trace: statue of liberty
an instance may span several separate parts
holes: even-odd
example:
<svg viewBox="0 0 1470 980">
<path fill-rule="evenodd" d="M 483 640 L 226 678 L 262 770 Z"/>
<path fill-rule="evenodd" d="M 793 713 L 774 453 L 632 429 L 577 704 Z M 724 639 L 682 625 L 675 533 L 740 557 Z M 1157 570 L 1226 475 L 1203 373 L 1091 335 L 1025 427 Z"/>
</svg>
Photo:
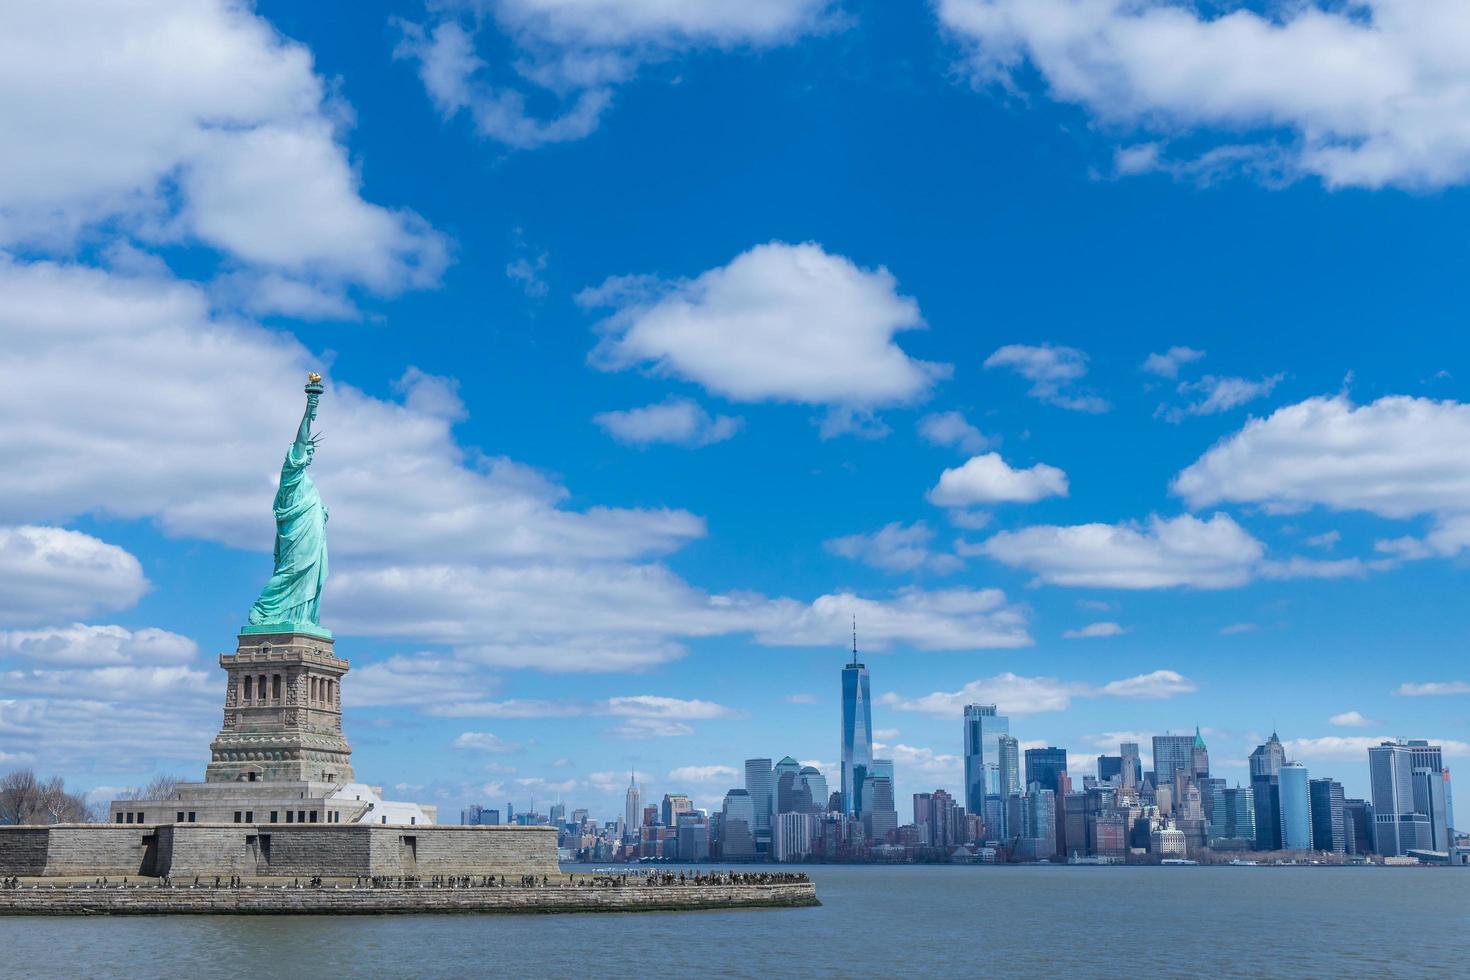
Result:
<svg viewBox="0 0 1470 980">
<path fill-rule="evenodd" d="M 319 374 L 311 373 L 306 386 L 307 404 L 295 440 L 285 457 L 274 505 L 276 526 L 273 573 L 249 612 L 249 625 L 242 632 L 283 632 L 297 630 L 325 634 L 319 624 L 320 593 L 329 572 L 325 533 L 328 511 L 306 469 L 311 464 L 319 436 L 311 434 L 310 425 L 315 419 L 319 399 L 324 390 Z"/>
</svg>

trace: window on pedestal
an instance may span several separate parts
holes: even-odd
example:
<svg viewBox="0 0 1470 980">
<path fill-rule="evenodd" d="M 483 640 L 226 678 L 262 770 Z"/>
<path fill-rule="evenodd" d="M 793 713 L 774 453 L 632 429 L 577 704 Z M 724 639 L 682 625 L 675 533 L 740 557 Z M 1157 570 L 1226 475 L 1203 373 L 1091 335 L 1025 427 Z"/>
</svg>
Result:
<svg viewBox="0 0 1470 980">
<path fill-rule="evenodd" d="M 280 702 L 282 698 L 282 679 L 281 675 L 277 674 L 272 676 L 272 701 Z"/>
<path fill-rule="evenodd" d="M 247 674 L 243 680 L 243 691 L 242 695 L 243 701 L 248 702 L 252 700 L 253 696 L 253 677 Z"/>
</svg>

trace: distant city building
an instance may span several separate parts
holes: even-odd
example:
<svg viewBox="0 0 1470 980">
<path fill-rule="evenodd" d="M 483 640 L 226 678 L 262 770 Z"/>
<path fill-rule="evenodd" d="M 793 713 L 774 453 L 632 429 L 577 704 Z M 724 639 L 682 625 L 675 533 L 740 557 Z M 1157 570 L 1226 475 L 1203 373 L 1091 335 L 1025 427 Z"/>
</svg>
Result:
<svg viewBox="0 0 1470 980">
<path fill-rule="evenodd" d="M 1216 796 L 1215 815 L 1211 825 L 1211 838 L 1220 841 L 1239 841 L 1238 848 L 1248 849 L 1256 847 L 1256 818 L 1253 789 L 1247 787 L 1226 787 Z"/>
<path fill-rule="evenodd" d="M 1329 778 L 1311 779 L 1309 784 L 1313 849 L 1346 855 L 1348 849 L 1344 807 L 1345 799 L 1342 783 Z"/>
<path fill-rule="evenodd" d="M 473 805 L 461 809 L 461 825 L 500 825 L 500 810 L 487 808 L 477 805 Z"/>
<path fill-rule="evenodd" d="M 883 842 L 889 833 L 898 826 L 892 779 L 887 776 L 869 776 L 864 782 L 863 797 L 864 811 L 860 816 L 867 839 Z"/>
<path fill-rule="evenodd" d="M 854 627 L 852 661 L 842 669 L 841 787 L 843 812 L 853 816 L 860 815 L 863 809 L 861 797 L 862 786 L 869 773 L 872 762 L 872 726 L 868 668 L 857 660 L 856 632 Z"/>
<path fill-rule="evenodd" d="M 774 785 L 772 760 L 768 758 L 746 759 L 744 764 L 745 780 L 745 788 L 750 797 L 754 810 L 753 822 L 751 828 L 753 833 L 770 832 L 770 819 L 773 808 L 773 795 Z"/>
<path fill-rule="evenodd" d="M 1281 847 L 1286 850 L 1311 850 L 1313 847 L 1309 784 L 1309 774 L 1307 768 L 1299 763 L 1289 762 L 1281 767 L 1279 774 L 1279 792 Z"/>
<path fill-rule="evenodd" d="M 1057 795 L 1062 795 L 1065 791 L 1062 785 L 1061 777 L 1067 770 L 1067 754 L 1065 749 L 1056 747 L 1026 749 L 1024 753 L 1026 785 L 1040 784 L 1041 788 L 1050 790 Z"/>
<path fill-rule="evenodd" d="M 756 809 L 749 792 L 743 789 L 730 789 L 724 798 L 721 823 L 721 857 L 725 860 L 752 860 L 756 854 L 755 838 L 753 828 L 756 817 Z"/>
<path fill-rule="evenodd" d="M 1137 742 L 1121 742 L 1120 747 L 1120 753 L 1122 760 L 1122 784 L 1125 790 L 1131 791 L 1124 795 L 1132 796 L 1136 794 L 1143 780 L 1142 769 L 1139 748 Z"/>
<path fill-rule="evenodd" d="M 693 806 L 689 796 L 682 794 L 665 794 L 661 807 L 662 824 L 666 827 L 676 827 L 679 815 L 693 810 Z"/>
<path fill-rule="evenodd" d="M 1191 768 L 1196 782 L 1209 777 L 1210 773 L 1209 757 L 1207 747 L 1202 737 L 1200 729 L 1197 724 L 1193 740 L 1191 752 Z"/>
<path fill-rule="evenodd" d="M 776 815 L 775 819 L 772 846 L 773 859 L 778 862 L 796 861 L 806 858 L 812 851 L 814 819 L 809 813 L 787 812 Z"/>
<path fill-rule="evenodd" d="M 1376 853 L 1391 856 L 1405 855 L 1410 850 L 1449 851 L 1453 843 L 1451 832 L 1453 820 L 1449 771 L 1443 768 L 1441 747 L 1422 740 L 1384 742 L 1368 749 Z"/>
<path fill-rule="evenodd" d="M 825 776 L 817 768 L 810 766 L 804 766 L 800 771 L 800 778 L 807 790 L 814 812 L 827 812 L 830 793 Z"/>
<path fill-rule="evenodd" d="M 563 803 L 552 804 L 549 810 L 548 817 L 549 823 L 556 826 L 562 825 L 565 821 L 565 817 L 566 809 Z"/>
<path fill-rule="evenodd" d="M 996 705 L 971 704 L 964 707 L 964 776 L 965 780 L 964 805 L 970 813 L 983 813 L 986 795 L 998 795 L 1002 792 L 998 740 L 1009 732 L 1009 718 L 998 715 Z"/>
<path fill-rule="evenodd" d="M 1256 849 L 1262 851 L 1274 851 L 1282 848 L 1279 775 L 1285 763 L 1285 749 L 1274 731 L 1268 740 L 1257 747 L 1251 754 L 1248 761 L 1254 802 L 1256 830 Z"/>
<path fill-rule="evenodd" d="M 636 782 L 636 773 L 630 773 L 630 783 L 625 794 L 624 821 L 623 835 L 625 839 L 636 839 L 638 834 L 638 828 L 641 824 L 641 793 Z"/>
<path fill-rule="evenodd" d="M 701 811 L 694 810 L 681 812 L 678 816 L 676 829 L 678 858 L 683 861 L 707 861 L 710 857 L 710 825 L 706 814 Z"/>
<path fill-rule="evenodd" d="M 1160 826 L 1152 831 L 1150 837 L 1150 851 L 1163 859 L 1179 859 L 1186 858 L 1188 854 L 1186 836 L 1184 832 L 1176 828 Z"/>
<path fill-rule="evenodd" d="M 1187 735 L 1166 735 L 1152 737 L 1154 780 L 1155 787 L 1160 790 L 1167 789 L 1176 808 L 1181 787 L 1177 774 L 1185 773 L 1186 781 L 1192 779 L 1195 737 Z"/>
<path fill-rule="evenodd" d="M 997 748 L 1000 782 L 1000 795 L 1008 796 L 1022 792 L 1022 781 L 1021 758 L 1018 740 L 1011 736 L 1005 735 L 997 738 Z"/>
<path fill-rule="evenodd" d="M 1349 854 L 1361 856 L 1374 853 L 1374 823 L 1372 806 L 1362 799 L 1345 799 L 1343 805 L 1346 842 Z"/>
<path fill-rule="evenodd" d="M 1097 761 L 1099 782 L 1117 781 L 1121 785 L 1122 779 L 1123 760 L 1122 756 L 1099 755 Z"/>
</svg>

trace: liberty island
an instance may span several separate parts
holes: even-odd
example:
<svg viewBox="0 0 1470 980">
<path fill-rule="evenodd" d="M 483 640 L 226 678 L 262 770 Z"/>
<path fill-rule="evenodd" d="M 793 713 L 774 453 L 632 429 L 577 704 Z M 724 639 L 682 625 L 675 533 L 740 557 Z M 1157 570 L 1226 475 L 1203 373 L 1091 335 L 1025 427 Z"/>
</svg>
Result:
<svg viewBox="0 0 1470 980">
<path fill-rule="evenodd" d="M 804 874 L 563 877 L 557 862 L 557 832 L 549 826 L 440 826 L 434 805 L 385 799 L 380 787 L 357 780 L 343 728 L 341 682 L 351 664 L 336 654 L 333 634 L 321 624 L 320 597 L 327 577 L 326 508 L 309 472 L 319 438 L 310 431 L 325 387 L 314 372 L 306 385 L 307 406 L 283 465 L 273 507 L 276 525 L 272 572 L 238 634 L 236 651 L 218 657 L 226 678 L 221 728 L 212 743 L 203 782 L 179 784 L 163 798 L 112 801 L 106 823 L 0 826 L 0 873 L 11 886 L 0 890 L 0 914 L 280 913 L 370 913 L 420 911 L 575 911 L 793 906 L 816 904 L 815 890 Z M 160 887 L 125 887 L 138 878 Z"/>
</svg>

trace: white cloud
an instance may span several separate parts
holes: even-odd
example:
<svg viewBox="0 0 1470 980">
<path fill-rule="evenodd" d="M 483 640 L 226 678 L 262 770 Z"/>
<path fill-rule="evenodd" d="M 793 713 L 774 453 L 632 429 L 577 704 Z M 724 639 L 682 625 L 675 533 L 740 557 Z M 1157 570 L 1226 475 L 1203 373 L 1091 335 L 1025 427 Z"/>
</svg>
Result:
<svg viewBox="0 0 1470 980">
<path fill-rule="evenodd" d="M 985 368 L 1008 367 L 1033 384 L 1028 394 L 1038 400 L 1070 410 L 1092 413 L 1106 412 L 1110 407 L 1106 400 L 1098 396 L 1075 391 L 1073 383 L 1087 374 L 1087 354 L 1075 348 L 1045 344 L 1038 346 L 1014 344 L 1000 347 L 984 361 Z"/>
<path fill-rule="evenodd" d="M 1115 622 L 1107 621 L 1090 623 L 1082 628 L 1064 631 L 1062 637 L 1068 639 L 1101 638 L 1118 636 L 1127 633 L 1128 629 Z"/>
<path fill-rule="evenodd" d="M 394 55 L 418 62 L 420 76 L 434 105 L 446 119 L 467 112 L 480 135 L 521 148 L 583 138 L 595 129 L 617 86 L 633 78 L 641 66 L 700 49 L 763 49 L 786 44 L 834 23 L 828 13 L 833 0 L 702 0 L 696 3 L 655 0 L 450 0 L 431 6 L 437 20 L 429 26 L 399 22 L 404 37 Z M 510 72 L 479 57 L 473 31 L 479 27 L 483 13 L 513 45 Z M 528 99 L 559 103 L 555 115 L 539 118 L 528 106 Z"/>
<path fill-rule="evenodd" d="M 616 277 L 577 297 L 585 307 L 612 307 L 616 311 L 599 326 L 603 336 L 590 358 L 594 365 L 608 371 L 646 365 L 656 374 L 694 381 L 712 392 L 739 402 L 780 401 L 830 406 L 841 411 L 915 402 L 927 396 L 936 380 L 948 376 L 950 366 L 913 360 L 894 342 L 896 333 L 924 326 L 916 301 L 897 293 L 897 283 L 887 269 L 866 270 L 814 243 L 796 245 L 774 242 L 754 247 L 723 266 L 705 272 L 692 280 L 662 281 L 648 277 Z"/>
<path fill-rule="evenodd" d="M 1330 530 L 1326 532 L 1306 538 L 1305 543 L 1310 546 L 1320 548 L 1324 550 L 1332 550 L 1341 539 L 1341 535 L 1339 531 L 1335 530 Z"/>
<path fill-rule="evenodd" d="M 1150 353 L 1141 366 L 1141 370 L 1164 378 L 1173 379 L 1177 378 L 1180 366 L 1202 359 L 1206 352 L 1183 346 L 1172 346 L 1164 353 Z"/>
<path fill-rule="evenodd" d="M 911 572 L 923 569 L 942 574 L 955 571 L 963 564 L 959 558 L 951 554 L 935 553 L 930 546 L 935 534 L 922 520 L 906 526 L 894 521 L 873 534 L 856 534 L 830 539 L 824 543 L 825 548 L 832 553 L 888 571 L 899 572 Z"/>
<path fill-rule="evenodd" d="M 616 771 L 602 771 L 590 773 L 586 776 L 587 784 L 598 791 L 604 793 L 622 793 L 628 786 L 631 779 L 641 785 L 645 785 L 654 781 L 656 777 L 651 773 L 635 770 L 631 773 L 626 770 L 620 772 Z"/>
<path fill-rule="evenodd" d="M 692 448 L 713 444 L 733 437 L 742 425 L 741 418 L 722 415 L 713 417 L 703 408 L 689 399 L 671 397 L 663 402 L 629 410 L 602 412 L 592 420 L 616 439 L 624 443 L 643 446 L 655 443 L 670 443 Z"/>
<path fill-rule="evenodd" d="M 964 45 L 976 82 L 1019 86 L 1023 65 L 1039 71 L 1054 99 L 1082 105 L 1120 133 L 1147 132 L 1211 147 L 1185 170 L 1243 169 L 1276 179 L 1315 174 L 1329 187 L 1438 187 L 1462 182 L 1470 172 L 1470 131 L 1459 123 L 1470 114 L 1470 69 L 1461 54 L 1470 44 L 1470 11 L 1454 0 L 1365 0 L 1346 5 L 1324 0 L 1268 4 L 1263 11 L 1161 0 L 935 0 L 942 24 Z M 1124 172 L 1170 168 L 1158 143 L 1144 143 L 1119 168 Z"/>
<path fill-rule="evenodd" d="M 676 784 L 687 783 L 708 783 L 732 781 L 738 781 L 742 775 L 734 768 L 729 766 L 716 764 L 714 765 L 694 765 L 675 768 L 668 773 L 668 780 Z"/>
<path fill-rule="evenodd" d="M 358 662 L 343 680 L 344 701 L 356 708 L 398 706 L 428 706 L 443 703 L 448 690 L 458 699 L 487 698 L 497 686 L 493 680 L 474 676 L 473 665 L 429 652 L 393 656 L 383 661 L 364 664 Z"/>
<path fill-rule="evenodd" d="M 1251 401 L 1268 395 L 1286 375 L 1277 374 L 1256 380 L 1234 377 L 1222 377 L 1207 375 L 1197 381 L 1180 383 L 1177 390 L 1181 395 L 1194 397 L 1185 405 L 1166 409 L 1161 405 L 1159 413 L 1172 422 L 1179 422 L 1188 416 L 1204 416 L 1222 413 Z"/>
<path fill-rule="evenodd" d="M 1358 761 L 1366 764 L 1368 749 L 1375 747 L 1386 741 L 1397 741 L 1392 737 L 1384 735 L 1375 737 L 1351 736 L 1326 736 L 1282 740 L 1289 758 L 1305 760 Z M 1444 755 L 1453 757 L 1470 755 L 1470 743 L 1446 739 L 1435 739 L 1431 741 L 1442 748 Z"/>
<path fill-rule="evenodd" d="M 1308 399 L 1247 423 L 1242 429 L 1218 443 L 1174 479 L 1171 489 L 1195 509 L 1226 501 L 1255 504 L 1272 513 L 1292 513 L 1318 505 L 1336 511 L 1362 510 L 1395 520 L 1428 514 L 1436 517 L 1436 525 L 1422 544 L 1408 539 L 1380 543 L 1380 550 L 1402 559 L 1431 553 L 1453 554 L 1470 544 L 1470 460 L 1443 448 L 1470 442 L 1470 404 L 1393 395 L 1359 407 L 1340 395 Z"/>
<path fill-rule="evenodd" d="M 1099 688 L 1101 694 L 1119 697 L 1146 699 L 1166 699 L 1180 694 L 1193 693 L 1199 689 L 1195 683 L 1177 672 L 1170 670 L 1157 670 L 1150 673 L 1120 680 L 1111 681 Z"/>
<path fill-rule="evenodd" d="M 1151 673 L 1117 680 L 1099 686 L 1047 677 L 1027 677 L 1008 672 L 970 682 L 955 692 L 936 692 L 916 698 L 905 698 L 893 693 L 883 694 L 877 703 L 908 711 L 917 711 L 943 716 L 959 717 L 964 705 L 974 703 L 995 703 L 1001 714 L 1020 715 L 1067 710 L 1074 698 L 1103 696 L 1148 699 L 1164 699 L 1198 690 L 1194 682 L 1173 670 L 1159 670 Z"/>
<path fill-rule="evenodd" d="M 1250 580 L 1265 553 L 1264 546 L 1226 515 L 1221 512 L 1204 521 L 1187 514 L 1171 519 L 1152 516 L 1146 524 L 1051 526 L 1036 526 L 996 534 L 982 544 L 983 552 L 1003 563 L 1035 572 L 1039 580 L 1055 585 L 1136 589 L 1187 587 L 1212 589 L 1238 586 Z"/>
<path fill-rule="evenodd" d="M 1445 682 L 1405 683 L 1395 690 L 1395 695 L 1413 697 L 1470 694 L 1470 682 L 1460 681 Z"/>
<path fill-rule="evenodd" d="M 436 282 L 447 260 L 446 242 L 416 215 L 368 203 L 359 195 L 360 180 L 340 139 L 351 112 L 328 93 L 305 47 L 282 37 L 246 4 L 212 0 L 147 0 L 122 7 L 90 0 L 57 0 L 41 5 L 7 6 L 0 21 L 0 133 L 7 161 L 0 175 L 0 242 L 24 242 L 62 251 L 103 223 L 148 244 L 198 243 L 218 250 L 303 314 L 304 297 L 313 292 L 342 312 L 341 290 L 353 283 L 385 295 Z M 293 298 L 284 287 L 289 282 L 301 287 Z"/>
<path fill-rule="evenodd" d="M 175 664 L 192 661 L 199 651 L 196 644 L 187 637 L 156 628 L 147 628 L 131 631 L 119 626 L 86 625 L 78 623 L 67 627 L 53 627 L 22 631 L 0 631 L 0 658 L 16 658 L 35 664 L 63 666 L 111 666 L 145 664 Z"/>
<path fill-rule="evenodd" d="M 505 273 L 509 279 L 520 284 L 522 290 L 527 297 L 534 299 L 544 298 L 549 293 L 549 286 L 540 275 L 547 269 L 549 255 L 541 251 L 533 258 L 526 256 L 519 256 L 506 265 Z"/>
<path fill-rule="evenodd" d="M 1225 625 L 1219 631 L 1220 635 L 1238 635 L 1253 632 L 1259 629 L 1258 624 L 1246 622 Z"/>
<path fill-rule="evenodd" d="M 788 703 L 798 705 L 808 705 L 817 703 L 817 697 L 809 693 L 795 693 L 785 697 L 785 699 Z"/>
<path fill-rule="evenodd" d="M 81 617 L 96 611 L 121 609 L 133 606 L 149 587 L 139 562 L 131 553 L 84 533 L 58 527 L 28 526 L 0 527 L 0 624 L 23 624 Z M 9 466 L 14 479 L 34 484 L 46 478 L 28 465 Z"/>
<path fill-rule="evenodd" d="M 944 470 L 937 484 L 928 494 L 928 499 L 938 506 L 962 508 L 975 505 L 1008 502 L 1032 502 L 1051 496 L 1068 496 L 1067 474 L 1057 468 L 1040 462 L 1026 469 L 1012 469 L 999 454 L 993 452 L 980 456 L 973 457 L 961 466 Z"/>
<path fill-rule="evenodd" d="M 968 454 L 977 454 L 988 448 L 992 442 L 980 430 L 966 420 L 962 413 L 953 410 L 925 415 L 918 422 L 918 431 L 921 437 L 931 444 L 956 448 Z"/>
<path fill-rule="evenodd" d="M 633 717 L 608 730 L 607 734 L 618 738 L 638 740 L 640 739 L 689 736 L 694 734 L 695 729 L 687 723 L 660 718 Z"/>
<path fill-rule="evenodd" d="M 947 780 L 952 783 L 960 777 L 962 769 L 962 759 L 956 754 L 936 752 L 933 748 L 903 744 L 883 745 L 876 742 L 873 746 L 875 753 L 882 752 L 893 761 L 896 775 L 912 784 L 915 776 L 933 777 L 938 780 Z"/>
<path fill-rule="evenodd" d="M 615 696 L 597 701 L 554 700 L 546 699 L 515 699 L 500 701 L 459 701 L 439 704 L 430 708 L 431 714 L 447 717 L 479 717 L 509 719 L 588 717 L 600 716 L 668 720 L 703 720 L 736 717 L 739 713 L 724 705 L 697 699 L 683 699 L 654 695 Z"/>
<path fill-rule="evenodd" d="M 1382 723 L 1368 718 L 1356 710 L 1340 713 L 1329 717 L 1329 724 L 1346 727 L 1373 727 Z"/>
<path fill-rule="evenodd" d="M 515 753 L 523 749 L 519 743 L 508 741 L 492 733 L 482 732 L 465 732 L 457 736 L 453 744 L 455 748 L 466 749 L 499 754 Z"/>
</svg>

